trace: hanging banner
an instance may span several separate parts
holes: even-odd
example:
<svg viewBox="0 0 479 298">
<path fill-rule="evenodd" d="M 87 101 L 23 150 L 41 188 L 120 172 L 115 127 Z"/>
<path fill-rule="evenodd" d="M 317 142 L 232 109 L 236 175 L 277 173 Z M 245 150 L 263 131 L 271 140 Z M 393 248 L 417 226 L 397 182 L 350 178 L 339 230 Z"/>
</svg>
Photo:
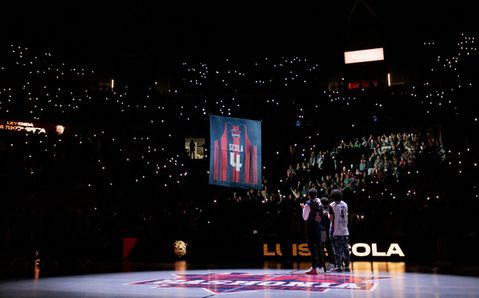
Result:
<svg viewBox="0 0 479 298">
<path fill-rule="evenodd" d="M 261 189 L 262 184 L 261 163 L 261 121 L 218 116 L 210 115 L 210 161 L 209 184 L 250 189 Z"/>
</svg>

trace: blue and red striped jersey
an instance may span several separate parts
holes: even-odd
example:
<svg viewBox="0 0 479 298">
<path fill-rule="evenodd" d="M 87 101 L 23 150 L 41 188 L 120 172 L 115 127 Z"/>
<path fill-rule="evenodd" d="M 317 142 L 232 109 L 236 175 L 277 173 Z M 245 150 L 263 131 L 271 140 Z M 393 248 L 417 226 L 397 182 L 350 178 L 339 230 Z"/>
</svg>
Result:
<svg viewBox="0 0 479 298">
<path fill-rule="evenodd" d="M 210 115 L 211 140 L 210 145 L 210 184 L 214 184 L 235 187 L 261 189 L 261 125 L 259 121 L 216 116 Z"/>
</svg>

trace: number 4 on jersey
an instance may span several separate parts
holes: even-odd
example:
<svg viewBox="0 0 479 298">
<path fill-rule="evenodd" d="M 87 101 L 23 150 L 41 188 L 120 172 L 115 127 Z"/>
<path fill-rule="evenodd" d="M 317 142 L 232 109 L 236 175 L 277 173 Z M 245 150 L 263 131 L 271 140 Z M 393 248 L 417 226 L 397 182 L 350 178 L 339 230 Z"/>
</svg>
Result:
<svg viewBox="0 0 479 298">
<path fill-rule="evenodd" d="M 230 164 L 235 170 L 235 171 L 239 172 L 241 171 L 242 163 L 240 161 L 240 155 L 233 152 L 230 152 Z"/>
</svg>

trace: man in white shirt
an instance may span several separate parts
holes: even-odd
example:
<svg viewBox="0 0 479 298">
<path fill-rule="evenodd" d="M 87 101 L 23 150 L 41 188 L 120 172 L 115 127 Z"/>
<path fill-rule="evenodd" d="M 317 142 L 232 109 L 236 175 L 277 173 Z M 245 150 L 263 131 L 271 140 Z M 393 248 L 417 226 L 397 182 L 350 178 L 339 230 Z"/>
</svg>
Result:
<svg viewBox="0 0 479 298">
<path fill-rule="evenodd" d="M 334 271 L 340 272 L 343 271 L 349 272 L 350 270 L 349 236 L 348 223 L 348 205 L 343 200 L 343 194 L 341 190 L 337 189 L 333 189 L 330 194 L 330 199 L 334 201 L 330 204 L 331 232 L 336 265 Z"/>
<path fill-rule="evenodd" d="M 305 204 L 301 203 L 301 207 L 303 207 L 303 211 L 302 215 L 306 223 L 306 236 L 309 249 L 311 253 L 311 259 L 312 265 L 310 269 L 305 272 L 305 274 L 313 274 L 324 273 L 323 262 L 323 254 L 321 242 L 321 225 L 320 227 L 322 212 L 319 207 L 321 203 L 317 195 L 317 190 L 313 188 L 308 191 L 309 198 Z"/>
</svg>

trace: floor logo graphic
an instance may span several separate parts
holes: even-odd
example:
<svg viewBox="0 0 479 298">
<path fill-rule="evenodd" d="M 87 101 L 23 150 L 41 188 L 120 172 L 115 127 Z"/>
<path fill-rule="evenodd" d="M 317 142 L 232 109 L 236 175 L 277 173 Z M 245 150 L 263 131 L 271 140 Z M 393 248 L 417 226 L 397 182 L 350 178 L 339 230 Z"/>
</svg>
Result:
<svg viewBox="0 0 479 298">
<path fill-rule="evenodd" d="M 161 288 L 202 288 L 214 294 L 230 292 L 237 292 L 257 290 L 287 290 L 323 292 L 333 289 L 344 289 L 370 291 L 374 289 L 379 279 L 386 279 L 389 277 L 358 277 L 348 274 L 328 274 L 311 276 L 297 273 L 289 274 L 260 274 L 238 273 L 208 273 L 206 274 L 175 274 L 173 278 L 169 279 L 157 279 L 130 283 L 130 285 L 146 285 Z"/>
</svg>

